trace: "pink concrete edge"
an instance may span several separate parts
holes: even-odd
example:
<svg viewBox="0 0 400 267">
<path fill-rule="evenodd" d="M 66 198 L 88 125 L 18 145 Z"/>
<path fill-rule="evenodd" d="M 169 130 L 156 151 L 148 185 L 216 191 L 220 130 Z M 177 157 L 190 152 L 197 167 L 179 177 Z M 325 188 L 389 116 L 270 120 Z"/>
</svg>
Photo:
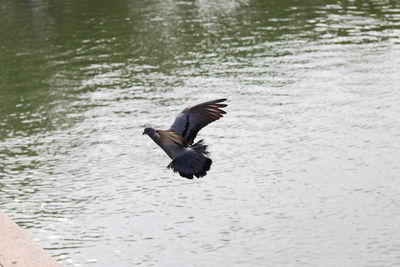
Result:
<svg viewBox="0 0 400 267">
<path fill-rule="evenodd" d="M 0 267 L 57 267 L 61 266 L 44 250 L 32 239 L 16 224 L 5 214 L 0 209 Z"/>
</svg>

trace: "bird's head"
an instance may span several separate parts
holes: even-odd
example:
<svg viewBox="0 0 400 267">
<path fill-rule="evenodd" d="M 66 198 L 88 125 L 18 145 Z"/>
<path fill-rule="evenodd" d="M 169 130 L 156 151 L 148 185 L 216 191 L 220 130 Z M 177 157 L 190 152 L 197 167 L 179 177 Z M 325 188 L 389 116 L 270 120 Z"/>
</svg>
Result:
<svg viewBox="0 0 400 267">
<path fill-rule="evenodd" d="M 146 127 L 143 132 L 142 135 L 146 134 L 151 137 L 151 136 L 155 136 L 153 135 L 158 131 L 154 128 L 150 127 Z"/>
</svg>

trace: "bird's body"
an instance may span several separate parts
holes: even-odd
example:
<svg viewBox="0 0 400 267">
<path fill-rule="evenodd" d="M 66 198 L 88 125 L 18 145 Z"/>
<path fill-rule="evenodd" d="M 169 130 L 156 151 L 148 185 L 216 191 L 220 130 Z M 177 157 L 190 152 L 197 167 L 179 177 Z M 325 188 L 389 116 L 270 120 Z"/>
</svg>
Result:
<svg viewBox="0 0 400 267">
<path fill-rule="evenodd" d="M 172 160 L 168 167 L 179 173 L 183 177 L 191 179 L 195 176 L 199 178 L 206 175 L 206 173 L 210 168 L 212 161 L 208 156 L 207 146 L 203 144 L 203 139 L 193 144 L 195 138 L 198 132 L 204 127 L 210 123 L 222 117 L 226 112 L 220 109 L 228 105 L 220 103 L 227 99 L 219 99 L 212 101 L 202 103 L 192 107 L 185 108 L 176 118 L 169 130 L 160 130 L 150 127 L 146 127 L 143 133 L 149 135 L 149 137 L 163 149 Z"/>
</svg>

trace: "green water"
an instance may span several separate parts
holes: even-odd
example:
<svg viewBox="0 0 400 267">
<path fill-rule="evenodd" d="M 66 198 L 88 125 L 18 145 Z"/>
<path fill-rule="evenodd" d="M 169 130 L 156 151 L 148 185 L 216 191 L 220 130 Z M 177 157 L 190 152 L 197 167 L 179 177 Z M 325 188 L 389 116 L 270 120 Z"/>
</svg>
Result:
<svg viewBox="0 0 400 267">
<path fill-rule="evenodd" d="M 400 5 L 398 1 L 244 1 L 225 0 L 213 1 L 41 0 L 21 1 L 1 0 L 0 5 L 0 207 L 64 266 L 131 266 L 137 264 L 152 266 L 393 266 L 399 265 L 400 236 L 398 229 L 400 138 Z M 145 126 L 167 129 L 178 112 L 187 106 L 222 97 L 228 97 L 227 116 L 203 129 L 199 135 L 209 146 L 214 163 L 208 175 L 200 180 L 187 181 L 167 169 L 168 157 L 148 138 L 140 134 Z"/>
</svg>

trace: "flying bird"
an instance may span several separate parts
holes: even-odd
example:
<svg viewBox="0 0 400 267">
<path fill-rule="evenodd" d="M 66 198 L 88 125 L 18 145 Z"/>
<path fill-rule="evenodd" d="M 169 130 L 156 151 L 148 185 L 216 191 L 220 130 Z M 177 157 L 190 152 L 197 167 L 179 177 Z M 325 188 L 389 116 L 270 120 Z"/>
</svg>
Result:
<svg viewBox="0 0 400 267">
<path fill-rule="evenodd" d="M 178 114 L 170 128 L 167 130 L 161 130 L 150 127 L 145 127 L 143 134 L 147 134 L 155 143 L 161 147 L 172 160 L 167 167 L 178 173 L 183 177 L 191 179 L 195 176 L 198 178 L 205 176 L 213 161 L 207 156 L 209 153 L 203 140 L 194 143 L 195 138 L 200 130 L 207 125 L 221 118 L 226 112 L 221 109 L 228 105 L 222 103 L 227 99 L 218 99 L 196 105 L 192 107 L 188 107 Z"/>
</svg>

